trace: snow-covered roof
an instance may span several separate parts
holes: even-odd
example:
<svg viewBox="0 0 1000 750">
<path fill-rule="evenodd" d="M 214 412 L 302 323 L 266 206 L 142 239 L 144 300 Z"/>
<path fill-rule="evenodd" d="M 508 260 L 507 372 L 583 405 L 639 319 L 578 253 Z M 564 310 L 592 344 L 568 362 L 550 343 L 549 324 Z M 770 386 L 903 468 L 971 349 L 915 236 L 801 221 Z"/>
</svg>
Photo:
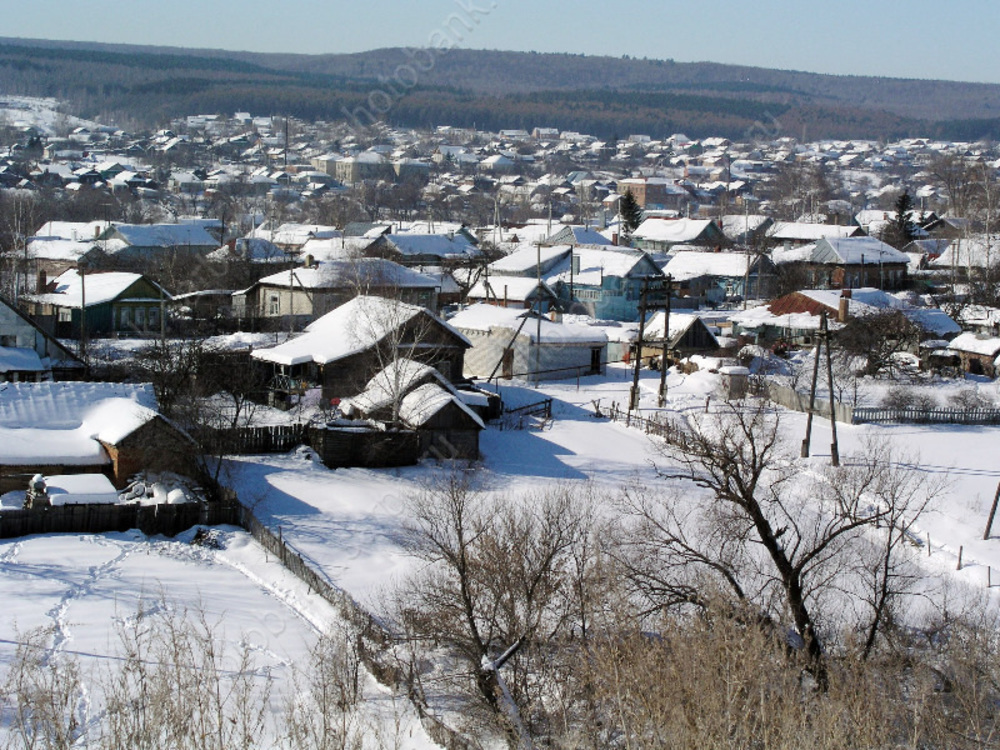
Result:
<svg viewBox="0 0 1000 750">
<path fill-rule="evenodd" d="M 50 503 L 54 506 L 70 504 L 116 504 L 119 499 L 119 492 L 105 475 L 97 473 L 85 473 L 82 474 L 44 476 L 46 488 Z"/>
<path fill-rule="evenodd" d="M 51 291 L 43 294 L 25 295 L 25 299 L 44 304 L 50 304 L 62 307 L 81 308 L 84 297 L 87 307 L 110 302 L 118 298 L 143 277 L 139 274 L 127 272 L 91 272 L 85 274 L 85 282 L 76 269 L 69 269 L 51 282 Z M 172 296 L 157 286 L 165 299 L 170 300 Z"/>
<path fill-rule="evenodd" d="M 528 318 L 521 329 L 521 334 L 529 338 L 531 342 L 537 341 L 539 327 L 541 332 L 541 343 L 546 344 L 605 344 L 608 338 L 601 329 L 572 320 L 557 323 L 543 316 L 539 318 L 532 311 L 515 308 L 507 308 L 486 304 L 476 304 L 468 307 L 451 318 L 450 323 L 459 331 L 474 331 L 487 333 L 494 329 L 505 329 L 514 332 Z"/>
<path fill-rule="evenodd" d="M 1000 338 L 992 337 L 974 333 L 967 332 L 959 335 L 950 341 L 947 348 L 953 351 L 958 351 L 988 356 L 996 356 L 1000 351 Z"/>
<path fill-rule="evenodd" d="M 663 270 L 677 281 L 684 281 L 705 276 L 710 276 L 730 278 L 741 277 L 747 272 L 748 265 L 753 263 L 753 257 L 745 253 L 718 253 L 687 251 L 681 251 L 672 255 Z"/>
<path fill-rule="evenodd" d="M 303 334 L 275 347 L 253 351 L 252 356 L 257 359 L 287 366 L 291 366 L 310 362 L 325 364 L 363 351 L 374 345 L 419 315 L 424 315 L 453 332 L 455 336 L 470 346 L 470 342 L 447 324 L 432 315 L 424 308 L 376 296 L 358 296 L 307 325 Z"/>
<path fill-rule="evenodd" d="M 461 234 L 457 234 L 453 236 L 430 234 L 386 234 L 383 239 L 403 256 L 426 256 L 444 259 L 460 259 L 480 256 L 480 251 Z"/>
<path fill-rule="evenodd" d="M 775 248 L 772 252 L 772 260 L 777 264 L 796 262 L 825 263 L 851 265 L 877 265 L 881 263 L 908 264 L 911 260 L 906 254 L 873 237 L 861 236 L 857 237 L 825 238 L 813 243 L 799 247 L 787 248 Z"/>
<path fill-rule="evenodd" d="M 51 383 L 0 383 L 0 443 L 5 447 L 0 456 L 0 462 L 10 465 L 36 465 L 55 464 L 85 465 L 110 462 L 101 444 L 115 445 L 157 416 L 156 397 L 150 384 L 137 384 L 64 382 Z"/>
<path fill-rule="evenodd" d="M 0 346 L 0 373 L 15 372 L 43 372 L 49 369 L 42 361 L 35 349 L 27 348 L 4 347 Z"/>
<path fill-rule="evenodd" d="M 453 393 L 434 383 L 428 383 L 418 387 L 406 395 L 400 403 L 400 417 L 404 423 L 411 427 L 417 428 L 425 424 L 444 408 L 450 404 L 454 404 L 479 426 L 480 430 L 486 428 L 480 417 Z"/>
<path fill-rule="evenodd" d="M 282 271 L 259 279 L 261 285 L 315 289 L 345 288 L 364 289 L 369 287 L 436 288 L 440 285 L 437 280 L 385 259 L 373 258 L 360 258 L 353 260 L 324 261 L 308 268 L 296 268 L 291 271 Z"/>
<path fill-rule="evenodd" d="M 909 257 L 900 251 L 874 237 L 861 236 L 859 237 L 827 237 L 816 243 L 816 252 L 814 256 L 815 262 L 835 262 L 849 265 L 887 263 L 909 263 Z"/>
<path fill-rule="evenodd" d="M 536 267 L 540 263 L 543 269 L 548 268 L 551 263 L 568 256 L 572 249 L 569 245 L 540 246 L 524 243 L 517 247 L 514 251 L 490 264 L 490 273 L 499 275 L 508 274 L 524 274 L 535 271 Z"/>
<path fill-rule="evenodd" d="M 107 229 L 110 223 L 106 221 L 76 222 L 63 221 L 48 221 L 41 226 L 35 234 L 35 238 L 54 239 L 61 239 L 84 242 L 95 239 Z"/>
<path fill-rule="evenodd" d="M 64 260 L 74 262 L 78 261 L 97 244 L 93 241 L 82 242 L 68 239 L 43 237 L 31 239 L 28 243 L 28 255 L 33 258 L 49 260 Z"/>
<path fill-rule="evenodd" d="M 363 392 L 357 396 L 350 398 L 347 403 L 367 415 L 391 405 L 395 398 L 409 392 L 417 382 L 427 379 L 431 379 L 450 392 L 455 393 L 454 386 L 438 371 L 432 366 L 404 357 L 395 360 L 369 380 Z M 342 404 L 342 409 L 347 404 Z"/>
<path fill-rule="evenodd" d="M 930 265 L 935 268 L 950 268 L 954 266 L 963 269 L 970 267 L 983 268 L 1000 266 L 1000 242 L 983 234 L 969 237 L 953 240 Z"/>
<path fill-rule="evenodd" d="M 772 239 L 779 240 L 816 241 L 825 238 L 838 238 L 850 237 L 862 233 L 860 227 L 849 225 L 838 225 L 792 222 L 776 222 L 769 234 Z"/>
<path fill-rule="evenodd" d="M 693 325 L 700 320 L 699 316 L 691 314 L 671 312 L 669 319 L 668 339 L 672 340 L 676 339 L 682 335 Z M 658 311 L 646 319 L 644 330 L 644 339 L 649 340 L 662 340 L 666 315 L 666 311 Z"/>
<path fill-rule="evenodd" d="M 672 219 L 650 218 L 643 221 L 636 229 L 633 234 L 634 238 L 655 242 L 674 244 L 694 243 L 709 227 L 713 223 L 712 220 L 704 220 L 685 218 Z"/>
<path fill-rule="evenodd" d="M 527 300 L 539 287 L 539 281 L 534 277 L 496 275 L 492 274 L 487 278 L 480 278 L 469 291 L 467 295 L 469 299 L 491 299 L 499 301 L 504 300 L 521 302 Z M 544 280 L 540 282 L 542 291 L 543 290 L 555 298 L 556 294 Z"/>
<path fill-rule="evenodd" d="M 214 248 L 218 242 L 200 225 L 187 223 L 185 224 L 123 224 L 114 226 L 114 230 L 128 245 L 142 247 L 157 247 L 161 248 L 178 247 L 207 247 Z"/>
</svg>

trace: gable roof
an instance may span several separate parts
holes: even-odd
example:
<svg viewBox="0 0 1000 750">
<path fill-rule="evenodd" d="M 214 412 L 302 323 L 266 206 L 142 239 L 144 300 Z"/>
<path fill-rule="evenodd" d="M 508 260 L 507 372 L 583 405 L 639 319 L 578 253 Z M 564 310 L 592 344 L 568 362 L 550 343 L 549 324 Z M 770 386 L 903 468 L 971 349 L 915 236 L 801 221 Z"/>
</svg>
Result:
<svg viewBox="0 0 1000 750">
<path fill-rule="evenodd" d="M 251 356 L 260 360 L 290 366 L 311 362 L 326 364 L 362 352 L 379 343 L 392 333 L 422 315 L 432 324 L 444 328 L 463 344 L 471 348 L 471 342 L 446 323 L 430 313 L 424 308 L 376 296 L 358 296 L 316 320 L 306 327 L 303 334 L 275 347 L 253 351 Z"/>
<path fill-rule="evenodd" d="M 748 265 L 752 269 L 758 265 L 760 259 L 745 253 L 719 253 L 688 251 L 679 251 L 671 256 L 663 268 L 664 272 L 677 281 L 684 281 L 707 276 L 730 278 L 742 277 L 747 273 Z"/>
<path fill-rule="evenodd" d="M 836 225 L 798 222 L 776 222 L 768 234 L 771 239 L 780 241 L 784 240 L 813 242 L 824 238 L 835 237 L 850 237 L 862 235 L 864 230 L 855 225 Z"/>
<path fill-rule="evenodd" d="M 433 234 L 385 234 L 378 241 L 383 242 L 391 248 L 405 257 L 430 257 L 442 259 L 461 259 L 479 257 L 480 251 L 461 234 L 452 236 Z"/>
<path fill-rule="evenodd" d="M 337 260 L 320 262 L 309 268 L 302 267 L 269 275 L 259 280 L 258 285 L 285 287 L 293 286 L 304 289 L 336 289 L 351 288 L 361 290 L 371 287 L 436 288 L 440 286 L 440 281 L 386 259 L 376 258 L 360 258 L 352 260 Z"/>
<path fill-rule="evenodd" d="M 0 441 L 4 446 L 0 462 L 9 465 L 40 465 L 58 463 L 74 465 L 85 465 L 110 462 L 102 445 L 116 445 L 145 424 L 158 417 L 156 400 L 151 384 L 137 384 L 62 382 L 0 383 Z"/>
<path fill-rule="evenodd" d="M 110 234 L 117 236 L 131 246 L 161 248 L 182 247 L 217 248 L 218 242 L 206 230 L 203 226 L 196 224 L 123 224 L 111 226 Z"/>
<path fill-rule="evenodd" d="M 406 394 L 400 404 L 400 417 L 404 423 L 413 428 L 419 428 L 428 422 L 437 414 L 448 406 L 453 404 L 481 429 L 485 429 L 485 425 L 480 417 L 474 412 L 456 395 L 435 383 L 427 383 L 418 387 Z"/>
<path fill-rule="evenodd" d="M 530 310 L 502 307 L 480 303 L 465 308 L 450 319 L 450 323 L 457 329 L 487 333 L 494 329 L 516 330 L 524 323 L 520 333 L 534 343 L 537 339 L 540 328 L 542 344 L 605 344 L 608 338 L 602 329 L 579 322 L 572 317 L 564 318 L 562 322 L 555 322 L 544 316 L 538 316 Z"/>
<path fill-rule="evenodd" d="M 641 223 L 632 234 L 634 238 L 653 242 L 669 244 L 696 244 L 700 241 L 705 241 L 713 243 L 721 239 L 721 233 L 714 221 L 709 219 L 703 220 L 684 218 L 673 219 L 653 218 L 648 218 Z"/>
<path fill-rule="evenodd" d="M 38 303 L 47 304 L 63 307 L 81 308 L 85 296 L 86 307 L 107 303 L 119 298 L 135 284 L 144 278 L 141 274 L 125 272 L 96 272 L 86 273 L 84 280 L 76 269 L 69 269 L 50 283 L 50 291 L 42 294 L 24 295 L 25 299 Z M 146 280 L 162 293 L 165 300 L 171 300 L 172 296 L 152 281 Z"/>
</svg>

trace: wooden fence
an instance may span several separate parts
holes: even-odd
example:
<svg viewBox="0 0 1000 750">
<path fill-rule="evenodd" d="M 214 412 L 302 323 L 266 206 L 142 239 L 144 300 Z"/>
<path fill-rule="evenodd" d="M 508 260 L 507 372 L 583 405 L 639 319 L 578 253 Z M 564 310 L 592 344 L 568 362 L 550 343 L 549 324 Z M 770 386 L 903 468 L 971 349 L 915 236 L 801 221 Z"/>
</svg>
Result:
<svg viewBox="0 0 1000 750">
<path fill-rule="evenodd" d="M 502 428 L 504 425 L 511 426 L 516 426 L 518 430 L 523 428 L 525 420 L 531 418 L 539 418 L 545 421 L 551 419 L 552 413 L 552 399 L 548 398 L 543 400 L 522 406 L 505 410 Z"/>
<path fill-rule="evenodd" d="M 6 509 L 0 512 L 0 538 L 5 539 L 35 534 L 66 533 L 88 534 L 125 531 L 136 529 L 147 535 L 173 536 L 196 525 L 239 525 L 239 504 L 230 502 L 220 503 L 189 503 L 148 505 L 128 504 L 66 504 L 43 509 Z"/>
<path fill-rule="evenodd" d="M 854 407 L 853 412 L 853 424 L 870 423 L 964 424 L 969 425 L 1000 425 L 1000 409 L 985 408 L 965 409 L 948 409 L 942 408 L 932 409 L 868 407 Z"/>
<path fill-rule="evenodd" d="M 306 424 L 294 424 L 254 427 L 244 427 L 225 429 L 205 429 L 196 436 L 201 445 L 218 448 L 217 453 L 223 453 L 240 455 L 274 453 L 284 453 L 306 442 Z"/>
<path fill-rule="evenodd" d="M 642 430 L 648 434 L 655 435 L 662 438 L 672 445 L 683 447 L 689 445 L 691 436 L 677 420 L 669 418 L 667 414 L 663 412 L 656 413 L 648 417 L 643 417 L 630 411 L 622 409 L 616 404 L 608 411 L 610 418 L 614 421 L 623 423 L 627 426 Z"/>
</svg>

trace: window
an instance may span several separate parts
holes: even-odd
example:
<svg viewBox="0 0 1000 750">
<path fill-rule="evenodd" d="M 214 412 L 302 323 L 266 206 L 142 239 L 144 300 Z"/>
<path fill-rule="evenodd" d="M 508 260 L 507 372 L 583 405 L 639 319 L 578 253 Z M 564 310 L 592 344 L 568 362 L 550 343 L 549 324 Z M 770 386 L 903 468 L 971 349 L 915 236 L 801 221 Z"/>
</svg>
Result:
<svg viewBox="0 0 1000 750">
<path fill-rule="evenodd" d="M 134 315 L 135 327 L 140 330 L 145 328 L 145 308 L 138 307 L 134 309 Z"/>
<path fill-rule="evenodd" d="M 268 314 L 272 315 L 276 315 L 280 314 L 280 302 L 278 294 L 271 294 L 269 297 L 269 307 Z"/>
<path fill-rule="evenodd" d="M 153 329 L 158 327 L 160 322 L 160 311 L 157 307 L 152 307 L 147 310 L 147 319 L 149 328 Z"/>
<path fill-rule="evenodd" d="M 2 335 L 0 338 L 0 346 L 5 347 L 16 347 L 16 335 Z"/>
<path fill-rule="evenodd" d="M 119 314 L 119 329 L 124 330 L 129 328 L 131 324 L 131 317 L 129 308 L 121 308 Z"/>
<path fill-rule="evenodd" d="M 61 322 L 68 323 L 72 321 L 72 310 L 73 309 L 69 308 L 62 307 L 58 309 L 58 321 Z"/>
</svg>

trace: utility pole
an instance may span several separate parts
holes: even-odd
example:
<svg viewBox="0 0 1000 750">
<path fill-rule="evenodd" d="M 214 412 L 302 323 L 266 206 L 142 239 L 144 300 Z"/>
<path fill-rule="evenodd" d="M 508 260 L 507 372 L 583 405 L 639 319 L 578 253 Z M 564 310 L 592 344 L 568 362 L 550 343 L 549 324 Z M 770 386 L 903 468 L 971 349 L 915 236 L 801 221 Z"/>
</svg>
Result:
<svg viewBox="0 0 1000 750">
<path fill-rule="evenodd" d="M 667 375 L 670 337 L 670 324 L 672 281 L 672 275 L 668 274 L 665 279 L 665 292 L 666 296 L 665 305 L 665 316 L 662 351 L 660 365 L 660 382 L 658 394 L 658 407 L 663 408 L 666 402 L 667 392 Z"/>
<path fill-rule="evenodd" d="M 640 302 L 640 322 L 634 360 L 633 384 L 630 392 L 629 411 L 637 410 L 639 405 L 639 376 L 642 356 L 648 289 L 648 279 L 643 278 L 641 283 Z"/>
<path fill-rule="evenodd" d="M 540 363 L 541 347 L 541 328 L 542 306 L 542 297 L 539 293 L 537 304 L 536 338 L 535 345 L 535 384 L 537 388 L 540 379 L 541 369 Z M 536 278 L 537 284 L 536 289 L 541 289 L 541 241 L 539 240 L 536 245 Z"/>
<path fill-rule="evenodd" d="M 79 348 L 81 361 L 87 362 L 87 338 L 86 319 L 85 268 L 81 263 L 78 267 L 78 273 L 80 277 L 81 285 L 80 333 L 80 343 Z"/>
<path fill-rule="evenodd" d="M 800 455 L 804 458 L 809 456 L 812 424 L 813 419 L 819 368 L 819 362 L 824 342 L 826 347 L 826 367 L 828 379 L 829 399 L 829 416 L 831 424 L 832 441 L 831 446 L 831 464 L 836 467 L 840 465 L 839 456 L 839 446 L 836 428 L 836 411 L 834 397 L 834 384 L 832 370 L 832 355 L 830 343 L 831 336 L 828 324 L 827 314 L 824 310 L 821 314 L 820 328 L 817 337 L 817 344 L 810 391 L 810 396 L 805 440 L 803 440 Z"/>
<path fill-rule="evenodd" d="M 826 313 L 824 312 L 821 318 L 821 326 L 823 333 L 823 339 L 826 345 L 826 361 L 830 402 L 830 418 L 832 439 L 831 448 L 831 462 L 834 467 L 840 466 L 839 455 L 839 449 L 835 416 L 836 416 L 834 397 L 834 384 L 832 370 L 832 356 L 830 342 L 831 337 Z"/>
</svg>

